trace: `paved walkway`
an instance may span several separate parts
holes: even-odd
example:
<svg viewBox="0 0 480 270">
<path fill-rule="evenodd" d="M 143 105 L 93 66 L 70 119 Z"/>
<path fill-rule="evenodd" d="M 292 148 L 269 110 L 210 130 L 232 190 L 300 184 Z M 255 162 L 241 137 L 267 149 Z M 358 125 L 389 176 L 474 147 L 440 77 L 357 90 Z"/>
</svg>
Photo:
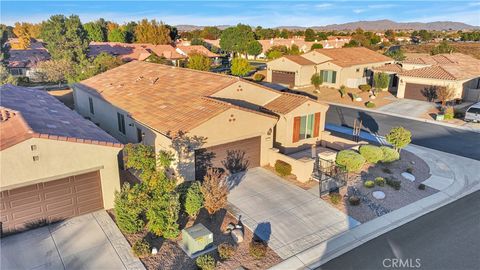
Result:
<svg viewBox="0 0 480 270">
<path fill-rule="evenodd" d="M 135 270 L 145 269 L 142 263 L 132 255 L 129 244 L 106 212 L 104 210 L 69 219 L 65 221 L 6 237 L 1 240 L 1 269 L 29 270 L 47 269 L 51 270 L 60 269 L 130 269 Z"/>
<path fill-rule="evenodd" d="M 479 171 L 480 165 L 480 161 L 458 156 L 451 154 L 414 145 L 410 145 L 406 149 L 416 154 L 427 162 L 431 169 L 432 176 L 423 183 L 442 189 L 439 192 L 375 219 L 360 225 L 333 238 L 323 242 L 309 249 L 295 255 L 275 266 L 271 269 L 314 269 L 326 262 L 347 252 L 374 238 L 417 218 L 480 189 L 480 176 Z"/>
<path fill-rule="evenodd" d="M 230 211 L 237 216 L 241 216 L 241 221 L 261 238 L 268 241 L 270 247 L 281 257 L 285 259 L 291 256 L 361 224 L 312 194 L 284 180 L 264 168 L 254 168 L 232 181 L 232 187 L 228 198 Z"/>
<path fill-rule="evenodd" d="M 389 104 L 383 106 L 377 109 L 376 111 L 393 113 L 402 116 L 418 117 L 422 118 L 424 114 L 426 114 L 430 109 L 435 108 L 435 104 L 429 102 L 416 100 L 404 99 L 396 99 L 395 101 Z"/>
</svg>

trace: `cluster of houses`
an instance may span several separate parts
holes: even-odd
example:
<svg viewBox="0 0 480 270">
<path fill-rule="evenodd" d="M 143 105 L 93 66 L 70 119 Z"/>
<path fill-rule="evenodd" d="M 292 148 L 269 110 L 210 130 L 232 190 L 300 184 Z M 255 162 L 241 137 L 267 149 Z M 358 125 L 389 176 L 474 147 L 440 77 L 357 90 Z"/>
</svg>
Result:
<svg viewBox="0 0 480 270">
<path fill-rule="evenodd" d="M 415 58 L 408 58 L 403 61 L 397 62 L 390 58 L 381 54 L 362 47 L 354 48 L 328 49 L 317 49 L 298 56 L 284 56 L 267 63 L 267 81 L 274 83 L 287 85 L 294 88 L 299 88 L 311 86 L 311 78 L 313 74 L 318 73 L 322 76 L 324 86 L 338 88 L 345 86 L 353 89 L 363 84 L 372 84 L 373 75 L 377 72 L 387 73 L 390 77 L 389 90 L 399 98 L 422 100 L 429 100 L 424 94 L 424 90 L 432 87 L 450 87 L 454 92 L 454 99 L 459 99 L 467 101 L 478 101 L 480 97 L 480 60 L 460 53 L 441 54 L 432 56 L 428 55 Z"/>
</svg>

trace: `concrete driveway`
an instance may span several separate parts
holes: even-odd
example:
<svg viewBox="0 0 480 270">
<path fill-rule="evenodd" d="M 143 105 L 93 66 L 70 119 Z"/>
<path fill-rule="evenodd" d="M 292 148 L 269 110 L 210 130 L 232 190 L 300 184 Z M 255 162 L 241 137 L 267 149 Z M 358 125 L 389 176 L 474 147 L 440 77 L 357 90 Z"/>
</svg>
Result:
<svg viewBox="0 0 480 270">
<path fill-rule="evenodd" d="M 241 216 L 241 221 L 261 238 L 267 241 L 269 245 L 278 255 L 284 259 L 337 235 L 360 224 L 359 222 L 349 217 L 322 200 L 313 191 L 308 191 L 291 184 L 265 169 L 261 168 L 254 168 L 241 175 L 237 175 L 234 179 L 230 179 L 231 188 L 229 196 L 229 210 L 237 216 Z"/>
<path fill-rule="evenodd" d="M 6 237 L 1 240 L 1 269 L 13 269 L 18 270 L 29 269 L 47 269 L 51 270 L 62 269 L 145 269 L 142 263 L 136 258 L 131 253 L 129 244 L 105 211 L 92 213 L 69 219 L 65 221 Z"/>
<path fill-rule="evenodd" d="M 380 111 L 387 112 L 397 114 L 400 116 L 421 117 L 431 109 L 435 108 L 435 104 L 431 102 L 415 100 L 407 99 L 397 99 L 396 101 L 381 107 L 377 110 Z"/>
</svg>

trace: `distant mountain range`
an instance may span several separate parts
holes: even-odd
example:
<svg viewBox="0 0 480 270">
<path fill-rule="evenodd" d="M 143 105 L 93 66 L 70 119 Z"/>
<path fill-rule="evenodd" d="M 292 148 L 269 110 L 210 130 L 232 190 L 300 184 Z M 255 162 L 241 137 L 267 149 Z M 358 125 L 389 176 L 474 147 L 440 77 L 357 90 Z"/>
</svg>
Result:
<svg viewBox="0 0 480 270">
<path fill-rule="evenodd" d="M 335 30 L 339 31 L 344 30 L 354 30 L 361 27 L 364 30 L 372 31 L 376 30 L 379 31 L 391 29 L 398 30 L 435 30 L 439 31 L 444 30 L 469 30 L 480 29 L 480 27 L 459 22 L 447 21 L 440 21 L 424 23 L 418 22 L 408 22 L 402 23 L 389 20 L 377 20 L 373 21 L 359 21 L 340 24 L 333 24 L 322 26 L 313 26 L 309 27 L 317 30 Z M 203 29 L 204 26 L 186 25 L 176 25 L 177 29 L 180 31 L 189 31 L 197 29 Z M 296 29 L 306 29 L 308 27 L 294 26 L 280 26 L 274 28 L 283 29 L 287 29 L 291 30 Z M 219 25 L 218 28 L 223 29 L 229 27 L 229 25 Z"/>
</svg>

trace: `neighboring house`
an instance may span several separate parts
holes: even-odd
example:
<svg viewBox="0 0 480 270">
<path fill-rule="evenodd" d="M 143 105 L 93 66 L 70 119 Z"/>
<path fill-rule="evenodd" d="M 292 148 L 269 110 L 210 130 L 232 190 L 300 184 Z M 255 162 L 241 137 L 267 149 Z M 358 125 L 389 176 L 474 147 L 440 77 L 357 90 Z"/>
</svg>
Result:
<svg viewBox="0 0 480 270">
<path fill-rule="evenodd" d="M 113 208 L 115 191 L 120 189 L 118 165 L 117 157 L 122 145 L 115 139 L 89 121 L 65 106 L 55 98 L 44 91 L 3 84 L 0 88 L 0 205 L 1 229 L 3 233 L 26 229 L 42 222 L 53 222 L 97 210 Z"/>
<path fill-rule="evenodd" d="M 175 163 L 176 173 L 186 180 L 201 179 L 207 166 L 221 167 L 231 172 L 258 166 L 273 165 L 277 159 L 288 159 L 286 154 L 310 147 L 321 141 L 324 135 L 325 118 L 328 105 L 320 103 L 304 96 L 280 92 L 236 77 L 145 62 L 133 61 L 73 85 L 76 110 L 124 143 L 143 143 L 154 146 L 157 151 L 163 150 L 175 153 L 176 159 Z M 308 161 L 308 167 L 292 164 L 294 172 L 301 181 L 309 181 L 313 168 L 313 161 Z M 176 136 L 186 132 L 186 137 Z"/>
<path fill-rule="evenodd" d="M 338 88 L 343 85 L 351 88 L 355 88 L 362 84 L 370 83 L 372 73 L 371 69 L 375 67 L 382 66 L 388 63 L 394 63 L 393 59 L 363 47 L 358 47 L 354 48 L 324 49 L 317 49 L 299 56 L 285 56 L 271 61 L 267 63 L 267 82 L 283 84 L 295 87 L 307 86 L 311 85 L 311 78 L 314 73 L 319 73 L 323 80 L 323 85 Z"/>
<path fill-rule="evenodd" d="M 394 89 L 398 98 L 404 98 L 422 100 L 427 100 L 424 94 L 424 90 L 433 87 L 449 87 L 453 89 L 454 93 L 454 99 L 462 99 L 468 101 L 476 101 L 480 100 L 480 60 L 474 58 L 470 56 L 459 53 L 454 53 L 450 54 L 441 54 L 430 56 L 423 56 L 404 60 L 398 64 L 378 68 L 374 71 L 386 72 L 396 75 L 398 83 L 398 89 Z"/>
<path fill-rule="evenodd" d="M 199 45 L 191 46 L 179 46 L 175 47 L 170 45 L 160 45 L 127 43 L 109 42 L 91 42 L 89 45 L 89 57 L 94 57 L 103 52 L 119 57 L 126 62 L 137 60 L 143 61 L 149 57 L 152 53 L 162 57 L 162 56 L 171 61 L 174 65 L 178 65 L 179 61 L 187 59 L 189 55 L 195 51 L 205 55 L 208 57 L 215 59 L 219 57 L 219 55 L 213 53 L 203 46 Z"/>
<path fill-rule="evenodd" d="M 263 40 L 257 40 L 262 46 L 262 51 L 258 56 L 250 55 L 247 56 L 248 59 L 267 59 L 267 53 L 272 47 L 277 46 L 287 46 L 285 47 L 290 48 L 294 45 L 298 46 L 299 50 L 303 53 L 309 52 L 313 44 L 322 44 L 323 48 L 341 48 L 344 44 L 348 42 L 346 37 L 341 39 L 334 38 L 327 40 L 321 40 L 309 42 L 304 40 L 304 37 L 298 37 L 294 38 L 287 39 L 279 38 L 275 38 Z M 220 40 L 205 40 L 206 43 L 216 47 L 220 47 Z M 240 55 L 241 57 L 245 57 L 245 55 Z"/>
<path fill-rule="evenodd" d="M 8 53 L 8 57 L 6 60 L 8 69 L 11 74 L 16 77 L 27 77 L 32 80 L 37 79 L 35 70 L 38 63 L 44 61 L 50 60 L 50 55 L 48 51 L 44 46 L 42 42 L 32 39 L 29 49 L 18 49 L 10 48 Z M 16 39 L 10 39 L 9 42 L 11 44 L 17 42 Z"/>
</svg>

